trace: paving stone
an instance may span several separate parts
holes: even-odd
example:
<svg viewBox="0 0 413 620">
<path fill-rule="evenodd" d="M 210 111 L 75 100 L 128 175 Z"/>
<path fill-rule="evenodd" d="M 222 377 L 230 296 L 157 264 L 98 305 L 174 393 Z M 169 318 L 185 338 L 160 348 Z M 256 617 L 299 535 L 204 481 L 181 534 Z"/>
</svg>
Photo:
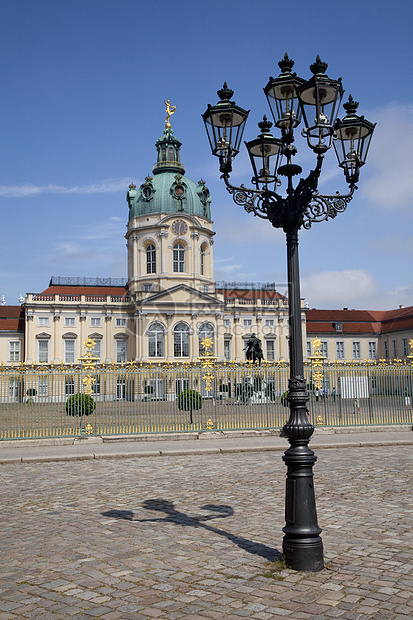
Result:
<svg viewBox="0 0 413 620">
<path fill-rule="evenodd" d="M 413 542 L 411 523 L 412 456 L 410 446 L 383 446 L 375 448 L 319 449 L 314 472 L 318 514 L 324 544 L 327 569 L 311 575 L 280 568 L 272 560 L 280 555 L 284 522 L 285 467 L 279 454 L 273 452 L 149 457 L 142 459 L 101 459 L 93 461 L 14 463 L 0 466 L 3 507 L 0 516 L 2 542 L 0 554 L 0 620 L 19 618 L 61 619 L 148 620 L 152 618 L 203 618 L 236 620 L 240 618 L 314 620 L 339 617 L 348 620 L 413 618 L 413 565 L 409 552 Z"/>
</svg>

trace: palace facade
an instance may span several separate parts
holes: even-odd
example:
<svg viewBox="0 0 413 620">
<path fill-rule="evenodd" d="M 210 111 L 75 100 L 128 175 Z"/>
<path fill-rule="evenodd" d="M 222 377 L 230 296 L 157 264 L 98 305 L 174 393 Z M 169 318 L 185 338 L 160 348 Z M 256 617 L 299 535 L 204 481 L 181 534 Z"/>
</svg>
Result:
<svg viewBox="0 0 413 620">
<path fill-rule="evenodd" d="M 29 293 L 21 307 L 2 307 L 3 312 L 12 314 L 0 338 L 0 358 L 5 362 L 23 362 L 27 364 L 74 364 L 83 353 L 83 342 L 90 336 L 95 342 L 94 354 L 104 363 L 131 361 L 196 361 L 202 352 L 201 342 L 208 336 L 213 342 L 213 353 L 219 361 L 245 359 L 245 342 L 254 333 L 261 339 L 264 356 L 267 360 L 288 359 L 288 300 L 275 290 L 275 285 L 249 285 L 233 283 L 216 283 L 214 279 L 213 256 L 214 233 L 210 207 L 211 196 L 204 180 L 196 183 L 187 177 L 180 156 L 181 144 L 168 123 L 156 144 L 157 158 L 152 174 L 147 176 L 139 187 L 131 184 L 127 193 L 128 216 L 127 233 L 127 278 L 52 278 L 47 288 L 39 293 Z M 303 306 L 302 320 L 305 327 L 305 312 Z"/>
<path fill-rule="evenodd" d="M 196 361 L 202 352 L 202 341 L 208 336 L 213 342 L 213 355 L 220 361 L 245 359 L 246 342 L 254 332 L 261 339 L 264 358 L 269 361 L 289 359 L 288 299 L 275 290 L 275 284 L 215 283 L 213 259 L 214 230 L 211 215 L 211 197 L 205 181 L 194 182 L 186 176 L 180 157 L 181 144 L 168 123 L 156 144 L 157 160 L 151 172 L 138 187 L 131 183 L 127 195 L 128 214 L 127 233 L 127 278 L 52 278 L 47 288 L 39 293 L 29 293 L 21 306 L 0 306 L 0 361 L 4 364 L 74 364 L 84 352 L 83 343 L 90 336 L 95 342 L 93 354 L 106 364 L 130 361 Z M 311 341 L 317 336 L 322 342 L 322 352 L 329 360 L 406 358 L 410 352 L 409 343 L 413 336 L 413 307 L 385 312 L 306 309 L 302 303 L 303 346 L 308 356 L 312 353 Z"/>
</svg>

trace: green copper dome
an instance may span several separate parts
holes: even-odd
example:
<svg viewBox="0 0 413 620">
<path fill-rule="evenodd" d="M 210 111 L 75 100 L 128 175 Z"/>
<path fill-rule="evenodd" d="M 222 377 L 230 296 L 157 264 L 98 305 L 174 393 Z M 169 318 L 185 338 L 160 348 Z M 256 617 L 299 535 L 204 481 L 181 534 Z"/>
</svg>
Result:
<svg viewBox="0 0 413 620">
<path fill-rule="evenodd" d="M 211 221 L 210 206 L 211 200 L 209 192 L 203 180 L 197 184 L 185 176 L 185 170 L 183 165 L 180 161 L 180 150 L 181 144 L 170 127 L 166 126 L 162 135 L 156 143 L 158 155 L 157 162 L 153 168 L 153 176 L 147 176 L 144 183 L 138 188 L 132 184 L 127 194 L 127 201 L 129 205 L 129 220 L 135 217 L 158 213 L 183 213 L 203 217 Z"/>
</svg>

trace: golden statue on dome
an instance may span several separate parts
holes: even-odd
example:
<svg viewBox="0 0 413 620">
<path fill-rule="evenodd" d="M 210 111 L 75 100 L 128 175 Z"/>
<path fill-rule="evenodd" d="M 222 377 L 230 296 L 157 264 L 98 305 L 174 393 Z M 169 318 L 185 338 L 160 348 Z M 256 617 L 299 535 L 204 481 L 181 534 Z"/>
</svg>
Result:
<svg viewBox="0 0 413 620">
<path fill-rule="evenodd" d="M 169 120 L 171 115 L 176 112 L 176 106 L 171 106 L 170 104 L 170 100 L 166 100 L 168 101 L 164 101 L 166 108 L 167 117 L 165 119 L 165 124 L 166 122 L 165 128 L 171 128 L 171 125 Z"/>
</svg>

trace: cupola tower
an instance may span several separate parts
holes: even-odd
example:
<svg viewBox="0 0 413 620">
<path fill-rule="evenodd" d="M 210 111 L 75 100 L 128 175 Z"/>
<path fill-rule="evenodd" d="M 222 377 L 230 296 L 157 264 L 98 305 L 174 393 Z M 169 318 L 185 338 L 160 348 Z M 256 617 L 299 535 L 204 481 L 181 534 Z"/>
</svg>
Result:
<svg viewBox="0 0 413 620">
<path fill-rule="evenodd" d="M 136 302 L 155 292 L 161 292 L 179 284 L 184 284 L 204 293 L 214 293 L 213 259 L 212 250 L 214 233 L 212 227 L 210 208 L 211 198 L 205 181 L 201 180 L 197 183 L 185 176 L 185 170 L 180 158 L 181 143 L 175 136 L 169 120 L 176 108 L 169 105 L 169 99 L 166 103 L 167 116 L 165 127 L 162 135 L 156 143 L 157 159 L 152 172 L 138 188 L 132 183 L 126 196 L 129 207 L 129 218 L 126 235 L 128 250 L 128 284 L 131 297 Z"/>
</svg>

